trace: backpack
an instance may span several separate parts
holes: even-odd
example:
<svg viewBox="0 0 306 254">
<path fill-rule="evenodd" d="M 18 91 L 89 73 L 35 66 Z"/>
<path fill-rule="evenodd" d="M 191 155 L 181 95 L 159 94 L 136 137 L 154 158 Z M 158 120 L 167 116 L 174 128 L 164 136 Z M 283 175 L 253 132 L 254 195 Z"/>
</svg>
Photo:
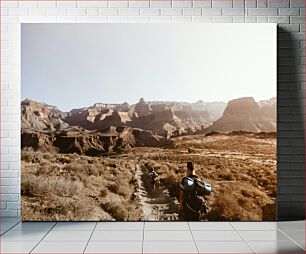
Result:
<svg viewBox="0 0 306 254">
<path fill-rule="evenodd" d="M 210 184 L 203 181 L 198 177 L 196 176 L 191 176 L 187 177 L 184 177 L 181 182 L 180 185 L 180 190 L 181 188 L 184 192 L 184 203 L 188 208 L 188 209 L 193 211 L 194 213 L 198 213 L 201 211 L 202 207 L 204 204 L 203 196 L 205 195 L 209 195 L 211 192 L 211 186 Z"/>
</svg>

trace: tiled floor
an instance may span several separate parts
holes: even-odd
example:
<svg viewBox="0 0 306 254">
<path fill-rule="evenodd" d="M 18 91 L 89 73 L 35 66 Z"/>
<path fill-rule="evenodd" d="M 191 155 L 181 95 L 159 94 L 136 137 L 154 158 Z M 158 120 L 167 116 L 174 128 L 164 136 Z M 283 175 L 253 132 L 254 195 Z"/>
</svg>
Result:
<svg viewBox="0 0 306 254">
<path fill-rule="evenodd" d="M 242 253 L 305 253 L 305 221 L 281 222 L 200 222 L 116 222 L 23 222 L 10 218 L 5 219 L 1 218 L 1 253 L 125 253 Z"/>
</svg>

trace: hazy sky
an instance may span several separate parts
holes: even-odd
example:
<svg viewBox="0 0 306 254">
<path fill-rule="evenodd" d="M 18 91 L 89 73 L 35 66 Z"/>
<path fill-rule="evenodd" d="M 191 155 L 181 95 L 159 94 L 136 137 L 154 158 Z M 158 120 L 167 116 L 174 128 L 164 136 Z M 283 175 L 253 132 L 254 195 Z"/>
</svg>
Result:
<svg viewBox="0 0 306 254">
<path fill-rule="evenodd" d="M 21 99 L 29 98 L 55 105 L 64 110 L 92 105 L 97 102 L 118 103 L 124 102 L 135 103 L 142 97 L 148 100 L 154 100 L 183 101 L 194 102 L 200 99 L 206 101 L 225 101 L 244 96 L 252 96 L 257 100 L 270 98 L 276 96 L 276 24 L 198 24 L 22 24 L 22 64 Z"/>
</svg>

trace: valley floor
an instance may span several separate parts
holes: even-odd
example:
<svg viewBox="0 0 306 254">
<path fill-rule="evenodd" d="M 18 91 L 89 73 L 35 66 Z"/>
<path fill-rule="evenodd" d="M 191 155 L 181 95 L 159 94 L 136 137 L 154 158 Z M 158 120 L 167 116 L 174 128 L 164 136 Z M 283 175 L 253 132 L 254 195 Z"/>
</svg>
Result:
<svg viewBox="0 0 306 254">
<path fill-rule="evenodd" d="M 206 181 L 211 182 L 213 189 L 212 194 L 206 198 L 209 209 L 208 213 L 203 216 L 203 220 L 216 221 L 222 220 L 241 221 L 248 221 L 275 220 L 276 180 L 276 133 L 237 133 L 228 134 L 213 134 L 206 136 L 188 136 L 172 139 L 171 145 L 164 148 L 153 148 L 147 147 L 135 148 L 123 154 L 113 155 L 102 157 L 92 157 L 74 154 L 55 154 L 30 151 L 22 151 L 22 219 L 27 220 L 128 220 L 177 220 L 179 182 L 186 173 L 186 163 L 190 161 L 194 162 L 197 174 Z M 150 182 L 149 171 L 153 169 L 159 173 L 157 185 L 154 189 Z"/>
</svg>

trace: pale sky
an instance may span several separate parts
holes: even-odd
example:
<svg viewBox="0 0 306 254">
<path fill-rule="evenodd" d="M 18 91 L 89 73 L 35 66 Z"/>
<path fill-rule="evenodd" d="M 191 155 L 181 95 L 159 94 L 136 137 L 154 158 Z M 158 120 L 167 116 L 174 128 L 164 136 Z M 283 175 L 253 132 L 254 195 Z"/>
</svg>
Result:
<svg viewBox="0 0 306 254">
<path fill-rule="evenodd" d="M 22 58 L 21 73 L 21 93 L 22 99 L 29 98 L 56 106 L 63 111 L 92 105 L 97 102 L 114 103 L 120 103 L 124 102 L 135 103 L 142 97 L 148 100 L 178 101 L 195 102 L 199 100 L 208 101 L 225 101 L 246 96 L 253 96 L 255 100 L 268 99 L 276 96 L 276 24 L 220 24 L 178 23 L 176 24 L 22 24 L 21 37 L 22 42 L 21 49 Z"/>
</svg>

